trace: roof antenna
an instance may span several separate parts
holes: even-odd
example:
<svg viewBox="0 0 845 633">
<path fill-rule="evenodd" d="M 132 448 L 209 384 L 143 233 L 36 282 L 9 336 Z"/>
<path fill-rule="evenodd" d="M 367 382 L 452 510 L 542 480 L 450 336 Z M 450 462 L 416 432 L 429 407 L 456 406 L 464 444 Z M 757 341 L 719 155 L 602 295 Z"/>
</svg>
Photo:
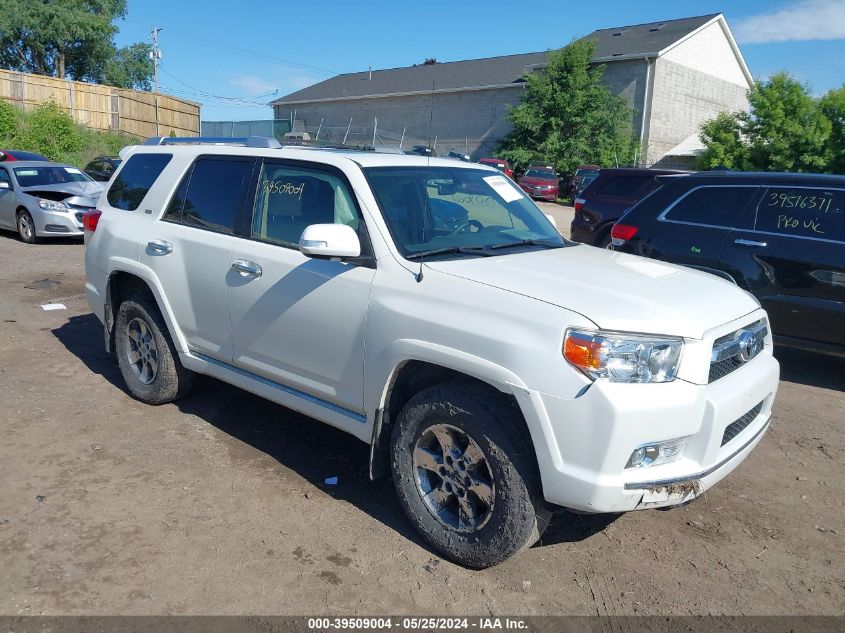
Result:
<svg viewBox="0 0 845 633">
<path fill-rule="evenodd" d="M 432 81 L 431 101 L 428 144 L 428 150 L 426 153 L 427 158 L 426 181 L 427 182 L 430 169 L 432 129 L 433 123 L 434 90 L 434 81 Z M 416 276 L 416 280 L 418 283 L 422 281 L 423 277 L 423 261 L 424 257 L 420 256 L 420 263 L 418 272 Z M 422 229 L 423 245 L 425 242 L 425 215 L 424 213 L 422 225 L 423 231 Z"/>
</svg>

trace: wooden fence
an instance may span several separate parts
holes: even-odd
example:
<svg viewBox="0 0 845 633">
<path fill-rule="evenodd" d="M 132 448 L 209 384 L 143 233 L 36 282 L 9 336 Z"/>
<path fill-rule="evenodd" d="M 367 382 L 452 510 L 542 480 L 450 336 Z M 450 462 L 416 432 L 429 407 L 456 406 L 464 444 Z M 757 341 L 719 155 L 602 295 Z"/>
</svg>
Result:
<svg viewBox="0 0 845 633">
<path fill-rule="evenodd" d="M 198 136 L 200 129 L 200 107 L 197 103 L 165 95 L 55 78 L 0 69 L 0 99 L 9 101 L 29 111 L 51 98 L 69 111 L 75 122 L 93 129 L 126 132 L 140 137 L 167 136 L 172 131 L 178 136 Z"/>
</svg>

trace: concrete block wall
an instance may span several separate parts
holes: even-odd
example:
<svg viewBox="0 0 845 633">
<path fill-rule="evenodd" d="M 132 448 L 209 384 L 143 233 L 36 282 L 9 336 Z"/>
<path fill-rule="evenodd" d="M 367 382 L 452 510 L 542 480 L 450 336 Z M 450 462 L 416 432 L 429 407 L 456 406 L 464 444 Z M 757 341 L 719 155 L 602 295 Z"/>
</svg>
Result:
<svg viewBox="0 0 845 633">
<path fill-rule="evenodd" d="M 724 111 L 748 110 L 747 88 L 659 57 L 655 62 L 652 104 L 647 135 L 647 164 L 651 165 L 662 159 L 665 153 L 694 133 L 698 132 L 705 121 Z"/>
<path fill-rule="evenodd" d="M 312 132 L 323 122 L 321 137 L 340 142 L 351 118 L 353 130 L 357 131 L 354 141 L 371 143 L 371 137 L 367 140 L 366 129 L 371 136 L 374 117 L 378 119 L 378 130 L 400 136 L 404 128 L 406 140 L 402 148 L 408 148 L 416 141 L 426 143 L 431 129 L 431 139 L 437 138 L 436 153 L 445 154 L 452 146 L 463 152 L 467 139 L 469 152 L 474 159 L 492 155 L 500 139 L 512 129 L 506 120 L 507 106 L 519 104 L 524 90 L 520 84 L 513 87 L 482 90 L 363 99 L 327 101 L 295 105 L 277 105 L 274 109 L 275 119 L 289 119 L 294 110 L 297 122 L 302 121 L 306 129 Z"/>
<path fill-rule="evenodd" d="M 607 63 L 602 77 L 602 83 L 612 92 L 623 97 L 633 110 L 631 121 L 632 130 L 638 138 L 641 129 L 642 119 L 642 110 L 645 93 L 647 70 L 647 62 L 643 59 L 634 59 Z"/>
</svg>

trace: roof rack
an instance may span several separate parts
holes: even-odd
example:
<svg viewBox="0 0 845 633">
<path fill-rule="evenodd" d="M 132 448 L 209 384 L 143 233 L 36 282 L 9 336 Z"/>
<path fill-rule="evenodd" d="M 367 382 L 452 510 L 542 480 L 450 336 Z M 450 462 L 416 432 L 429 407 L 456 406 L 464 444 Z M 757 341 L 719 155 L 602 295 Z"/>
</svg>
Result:
<svg viewBox="0 0 845 633">
<path fill-rule="evenodd" d="M 247 137 L 150 137 L 143 142 L 143 145 L 170 145 L 193 144 L 224 145 L 235 145 L 258 148 L 280 149 L 282 146 L 278 139 L 272 137 L 256 136 L 251 136 Z"/>
</svg>

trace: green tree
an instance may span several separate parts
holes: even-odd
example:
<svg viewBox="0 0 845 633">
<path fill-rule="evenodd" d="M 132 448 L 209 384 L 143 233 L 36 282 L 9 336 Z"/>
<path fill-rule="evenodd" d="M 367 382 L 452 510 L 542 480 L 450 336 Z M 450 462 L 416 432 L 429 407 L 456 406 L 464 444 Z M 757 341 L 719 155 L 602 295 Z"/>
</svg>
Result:
<svg viewBox="0 0 845 633">
<path fill-rule="evenodd" d="M 845 174 L 845 84 L 838 89 L 830 90 L 820 101 L 820 108 L 822 113 L 831 124 L 831 132 L 828 144 L 828 169 L 834 173 Z"/>
<path fill-rule="evenodd" d="M 104 83 L 118 87 L 149 91 L 152 87 L 151 78 L 154 72 L 153 63 L 151 58 L 152 46 L 146 43 L 136 43 L 117 50 L 114 56 L 106 65 L 104 73 Z"/>
<path fill-rule="evenodd" d="M 749 140 L 752 165 L 774 171 L 823 171 L 826 167 L 826 146 L 831 130 L 830 122 L 822 115 L 817 102 L 811 95 L 808 87 L 795 80 L 784 71 L 774 75 L 768 80 L 757 85 L 749 92 L 750 113 L 745 124 L 745 133 Z"/>
<path fill-rule="evenodd" d="M 699 168 L 706 170 L 721 166 L 731 169 L 742 170 L 751 169 L 749 150 L 743 139 L 743 123 L 744 117 L 739 113 L 732 113 L 722 112 L 716 118 L 706 122 L 701 129 L 700 138 L 706 149 L 699 158 Z"/>
<path fill-rule="evenodd" d="M 580 164 L 591 163 L 607 166 L 632 163 L 638 148 L 631 124 L 632 112 L 623 98 L 608 91 L 601 82 L 604 66 L 591 64 L 595 46 L 594 42 L 582 38 L 559 50 L 549 52 L 549 64 L 542 72 L 530 74 L 525 77 L 527 85 L 523 102 L 509 110 L 508 117 L 514 130 L 501 141 L 499 154 L 520 168 L 535 160 L 551 161 L 559 173 L 572 173 Z"/>
<path fill-rule="evenodd" d="M 127 0 L 0 0 L 0 66 L 13 70 L 100 83 L 110 80 L 120 87 L 148 86 L 152 68 L 152 63 L 140 63 L 139 58 L 144 44 L 137 44 L 118 50 L 113 42 L 117 29 L 114 22 L 125 17 L 127 10 Z"/>
<path fill-rule="evenodd" d="M 703 125 L 700 137 L 706 148 L 699 161 L 699 168 L 708 169 L 720 164 L 733 168 L 767 171 L 822 172 L 829 169 L 831 124 L 819 104 L 811 95 L 808 87 L 800 83 L 783 71 L 754 86 L 749 92 L 749 112 L 723 113 Z"/>
</svg>

